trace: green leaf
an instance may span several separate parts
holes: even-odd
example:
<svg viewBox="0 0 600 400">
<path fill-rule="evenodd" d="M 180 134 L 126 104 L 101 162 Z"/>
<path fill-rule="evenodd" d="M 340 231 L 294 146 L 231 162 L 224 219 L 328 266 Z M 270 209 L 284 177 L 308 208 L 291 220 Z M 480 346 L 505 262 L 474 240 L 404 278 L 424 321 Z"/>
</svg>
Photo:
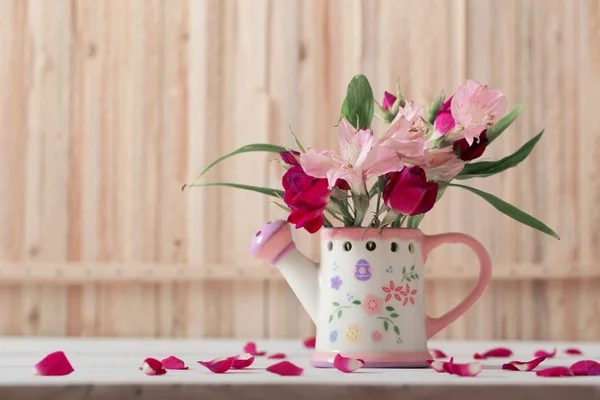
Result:
<svg viewBox="0 0 600 400">
<path fill-rule="evenodd" d="M 389 311 L 394 311 L 394 308 L 391 306 L 386 306 L 386 310 Z"/>
<path fill-rule="evenodd" d="M 356 75 L 348 84 L 346 96 L 342 104 L 341 115 L 345 116 L 348 121 L 357 129 L 365 128 L 369 128 L 373 119 L 374 109 L 374 99 L 372 89 L 367 78 L 363 75 Z"/>
<path fill-rule="evenodd" d="M 384 321 L 384 328 L 387 333 L 389 326 L 388 321 Z"/>
<path fill-rule="evenodd" d="M 400 332 L 398 327 L 396 326 L 394 326 L 394 332 L 398 335 L 400 335 Z"/>
<path fill-rule="evenodd" d="M 197 181 L 208 171 L 217 164 L 226 159 L 235 155 L 244 153 L 253 152 L 267 152 L 278 153 L 283 152 L 288 150 L 284 147 L 270 144 L 257 143 L 259 144 L 254 144 L 246 145 L 228 154 L 221 157 L 214 161 L 205 168 L 197 177 L 195 181 Z M 196 186 L 194 183 L 188 186 Z"/>
<path fill-rule="evenodd" d="M 418 274 L 415 274 L 416 279 L 420 279 Z"/>
<path fill-rule="evenodd" d="M 406 272 L 406 267 L 403 267 L 402 272 L 404 275 Z"/>
<path fill-rule="evenodd" d="M 415 265 L 411 266 L 410 270 L 413 271 L 414 271 L 415 266 L 413 266 Z"/>
<path fill-rule="evenodd" d="M 333 304 L 332 302 L 333 306 L 337 307 L 341 305 L 337 302 L 333 302 Z"/>
<path fill-rule="evenodd" d="M 405 279 L 409 282 L 411 282 L 411 279 L 409 278 Z"/>
<path fill-rule="evenodd" d="M 507 114 L 494 125 L 487 129 L 486 136 L 488 140 L 488 145 L 492 143 L 496 138 L 514 122 L 520 113 L 523 106 L 523 101 L 520 104 Z"/>
<path fill-rule="evenodd" d="M 329 319 L 329 323 L 331 323 L 334 317 L 333 315 L 334 314 L 330 315 Z"/>
<path fill-rule="evenodd" d="M 338 313 L 338 319 L 341 318 L 341 317 L 343 313 L 342 314 L 342 310 L 339 310 Z"/>
<path fill-rule="evenodd" d="M 541 138 L 544 132 L 543 129 L 540 133 L 526 143 L 514 153 L 506 157 L 496 161 L 488 161 L 466 164 L 464 168 L 456 178 L 460 180 L 472 178 L 476 178 L 487 177 L 501 172 L 514 167 L 527 158 L 537 143 Z"/>
<path fill-rule="evenodd" d="M 393 313 L 389 315 L 391 316 L 390 317 L 392 318 L 396 318 L 400 315 L 396 313 Z"/>
<path fill-rule="evenodd" d="M 413 229 L 417 229 L 419 226 L 426 213 L 422 214 L 420 214 L 413 216 L 409 216 L 407 220 L 407 227 Z M 444 193 L 447 187 L 446 183 L 442 184 L 439 184 L 438 194 L 437 195 L 436 199 L 436 203 L 440 200 Z"/>
<path fill-rule="evenodd" d="M 220 182 L 216 183 L 202 183 L 190 185 L 190 187 L 207 187 L 214 186 L 229 187 L 247 190 L 256 192 L 268 195 L 273 197 L 282 198 L 283 196 L 283 191 L 281 190 L 261 187 L 239 184 L 235 183 Z"/>
<path fill-rule="evenodd" d="M 361 303 L 362 302 L 358 300 L 354 300 L 352 303 L 356 305 L 360 305 Z"/>
<path fill-rule="evenodd" d="M 436 116 L 444 101 L 444 93 L 442 90 L 436 97 L 432 103 L 429 106 L 426 111 L 425 115 L 425 119 L 429 124 L 433 124 L 435 121 Z"/>
<path fill-rule="evenodd" d="M 543 223 L 532 216 L 520 210 L 514 206 L 489 193 L 470 187 L 458 184 L 448 184 L 451 186 L 462 188 L 480 196 L 499 211 L 515 220 L 540 231 L 558 239 L 561 239 L 556 232 Z"/>
</svg>

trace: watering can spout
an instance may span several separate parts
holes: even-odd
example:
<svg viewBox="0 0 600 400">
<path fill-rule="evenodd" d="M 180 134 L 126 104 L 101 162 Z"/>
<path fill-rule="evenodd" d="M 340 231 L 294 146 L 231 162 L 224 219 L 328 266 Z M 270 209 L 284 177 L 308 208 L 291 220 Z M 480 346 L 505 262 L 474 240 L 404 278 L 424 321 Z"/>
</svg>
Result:
<svg viewBox="0 0 600 400">
<path fill-rule="evenodd" d="M 306 311 L 315 323 L 317 318 L 318 290 L 318 265 L 299 251 L 297 250 L 292 238 L 290 225 L 284 220 L 269 221 L 259 230 L 255 234 L 251 241 L 250 250 L 252 257 L 258 260 L 270 263 L 278 267 L 281 273 L 288 283 Z"/>
</svg>

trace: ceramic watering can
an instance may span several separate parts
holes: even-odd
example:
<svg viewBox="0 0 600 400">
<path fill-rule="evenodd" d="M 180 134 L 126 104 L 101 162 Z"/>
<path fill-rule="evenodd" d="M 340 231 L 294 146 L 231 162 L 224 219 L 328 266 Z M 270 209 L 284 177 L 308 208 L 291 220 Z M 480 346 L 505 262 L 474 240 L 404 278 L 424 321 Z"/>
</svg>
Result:
<svg viewBox="0 0 600 400">
<path fill-rule="evenodd" d="M 491 279 L 491 260 L 485 248 L 474 238 L 460 233 L 450 233 L 428 236 L 417 229 L 387 228 L 379 231 L 375 228 L 354 227 L 321 229 L 321 265 L 316 264 L 297 250 L 292 239 L 291 228 L 286 221 L 279 220 L 266 223 L 253 237 L 250 250 L 253 257 L 277 266 L 317 327 L 316 346 L 310 362 L 314 367 L 331 367 L 336 354 L 365 360 L 365 367 L 415 367 L 426 366 L 426 360 L 432 359 L 427 349 L 427 340 L 461 316 L 482 296 Z M 425 310 L 425 287 L 424 264 L 430 251 L 443 243 L 462 243 L 470 247 L 478 256 L 480 267 L 479 278 L 474 288 L 463 301 L 443 316 L 436 318 L 427 317 Z"/>
</svg>

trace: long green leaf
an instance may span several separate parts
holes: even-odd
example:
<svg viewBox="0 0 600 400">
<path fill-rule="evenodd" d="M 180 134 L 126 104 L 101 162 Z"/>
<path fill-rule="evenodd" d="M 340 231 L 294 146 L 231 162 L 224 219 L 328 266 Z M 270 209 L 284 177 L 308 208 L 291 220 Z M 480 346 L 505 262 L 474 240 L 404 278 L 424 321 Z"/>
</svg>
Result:
<svg viewBox="0 0 600 400">
<path fill-rule="evenodd" d="M 352 125 L 358 129 L 370 127 L 374 113 L 374 99 L 372 89 L 367 78 L 363 75 L 356 75 L 348 84 L 346 97 L 343 102 L 341 112 Z"/>
<path fill-rule="evenodd" d="M 200 179 L 204 174 L 217 164 L 226 159 L 235 155 L 244 153 L 253 152 L 267 152 L 278 153 L 283 152 L 288 150 L 284 147 L 270 144 L 257 143 L 259 144 L 252 144 L 246 145 L 228 154 L 221 157 L 214 161 L 210 164 L 197 176 L 196 181 Z"/>
<path fill-rule="evenodd" d="M 557 233 L 543 223 L 532 216 L 520 210 L 514 206 L 489 193 L 464 185 L 448 183 L 449 186 L 462 188 L 480 196 L 499 211 L 515 220 L 551 236 L 560 239 Z"/>
<path fill-rule="evenodd" d="M 543 129 L 540 133 L 526 143 L 514 153 L 506 157 L 496 161 L 491 161 L 471 163 L 466 165 L 459 175 L 456 176 L 456 179 L 461 180 L 475 178 L 487 177 L 504 171 L 517 165 L 527 158 L 537 143 L 541 138 L 544 132 Z"/>
<path fill-rule="evenodd" d="M 498 122 L 487 129 L 486 136 L 488 140 L 488 144 L 490 144 L 505 130 L 514 122 L 520 113 L 524 104 L 521 102 L 520 104 L 498 121 Z"/>
<path fill-rule="evenodd" d="M 216 183 L 202 183 L 190 185 L 189 187 L 208 187 L 213 186 L 228 187 L 252 191 L 278 198 L 283 198 L 283 190 L 260 187 L 241 184 L 224 182 L 218 182 Z"/>
</svg>

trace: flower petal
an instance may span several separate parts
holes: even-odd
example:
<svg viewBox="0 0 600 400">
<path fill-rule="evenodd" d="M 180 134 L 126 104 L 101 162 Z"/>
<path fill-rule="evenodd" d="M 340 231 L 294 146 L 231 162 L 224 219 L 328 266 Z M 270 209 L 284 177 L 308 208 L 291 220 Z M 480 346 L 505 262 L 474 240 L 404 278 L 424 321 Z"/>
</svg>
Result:
<svg viewBox="0 0 600 400">
<path fill-rule="evenodd" d="M 573 376 L 573 372 L 568 367 L 560 366 L 554 366 L 556 367 L 552 367 L 540 370 L 535 371 L 536 375 L 542 377 L 554 377 Z"/>
<path fill-rule="evenodd" d="M 442 351 L 438 349 L 429 349 L 429 353 L 435 358 L 447 358 L 447 355 Z"/>
<path fill-rule="evenodd" d="M 210 361 L 198 361 L 198 363 L 204 366 L 214 373 L 223 373 L 227 371 L 233 367 L 235 357 L 223 357 L 221 358 L 217 358 Z"/>
<path fill-rule="evenodd" d="M 35 368 L 37 374 L 43 376 L 63 376 L 68 375 L 74 371 L 74 370 L 63 351 L 58 351 L 49 354 L 36 364 L 34 368 Z"/>
<path fill-rule="evenodd" d="M 511 356 L 513 353 L 510 349 L 501 347 L 497 347 L 499 348 L 494 348 L 487 351 L 481 354 L 477 352 L 474 356 L 475 359 L 483 359 L 491 357 L 499 357 L 497 358 L 507 357 Z M 537 354 L 536 357 L 538 356 Z"/>
<path fill-rule="evenodd" d="M 392 296 L 393 295 L 389 294 L 387 296 L 386 294 L 385 300 L 386 302 L 390 300 Z"/>
<path fill-rule="evenodd" d="M 554 348 L 552 353 L 549 353 L 543 350 L 539 350 L 535 352 L 534 356 L 537 357 L 541 357 L 543 356 L 549 358 L 553 358 L 556 354 L 558 349 Z"/>
<path fill-rule="evenodd" d="M 583 354 L 582 351 L 576 348 L 569 348 L 564 350 L 565 353 L 571 355 L 581 355 Z"/>
<path fill-rule="evenodd" d="M 403 290 L 403 286 L 399 286 L 394 289 L 396 292 L 399 292 Z"/>
<path fill-rule="evenodd" d="M 390 281 L 390 283 L 389 287 L 392 291 L 395 287 L 393 281 Z"/>
<path fill-rule="evenodd" d="M 405 298 L 403 302 L 403 306 L 407 304 L 408 300 L 408 298 Z"/>
<path fill-rule="evenodd" d="M 575 363 L 571 365 L 570 369 L 574 375 L 581 376 L 595 376 L 600 375 L 600 363 L 592 360 L 583 360 Z"/>
<path fill-rule="evenodd" d="M 282 359 L 286 358 L 286 355 L 283 353 L 274 353 L 276 354 L 272 354 L 267 357 L 269 359 Z"/>
<path fill-rule="evenodd" d="M 161 362 L 156 359 L 152 358 L 146 358 L 143 363 L 140 369 L 147 375 L 154 376 L 163 375 L 167 372 L 164 368 Z"/>
<path fill-rule="evenodd" d="M 483 365 L 478 362 L 471 362 L 463 364 L 448 363 L 448 369 L 450 370 L 450 374 L 461 376 L 465 376 L 472 377 L 477 376 L 483 369 Z"/>
<path fill-rule="evenodd" d="M 335 358 L 333 364 L 335 368 L 343 372 L 347 373 L 352 372 L 364 366 L 364 361 L 360 359 L 356 359 L 344 357 L 338 353 Z"/>
<path fill-rule="evenodd" d="M 389 293 L 390 291 L 390 289 L 386 287 L 382 287 L 382 290 L 385 292 Z"/>
<path fill-rule="evenodd" d="M 408 293 L 404 291 L 400 291 L 400 294 L 403 296 L 407 296 L 408 294 Z"/>
<path fill-rule="evenodd" d="M 242 353 L 238 355 L 230 358 L 234 359 L 231 368 L 234 369 L 241 369 L 246 368 L 252 365 L 255 359 L 256 358 L 252 355 L 248 353 Z"/>
<path fill-rule="evenodd" d="M 511 361 L 508 363 L 502 365 L 502 369 L 506 370 L 519 371 L 531 371 L 535 369 L 538 365 L 547 358 L 542 356 L 526 362 L 516 361 Z"/>
<path fill-rule="evenodd" d="M 265 351 L 259 352 L 258 353 L 257 348 L 255 342 L 248 342 L 244 347 L 243 349 L 244 353 L 248 353 L 254 356 L 263 356 L 267 353 Z"/>
<path fill-rule="evenodd" d="M 302 375 L 303 369 L 288 361 L 284 361 L 277 363 L 270 366 L 266 369 L 269 372 L 277 374 L 283 376 L 297 376 Z"/>
<path fill-rule="evenodd" d="M 303 345 L 307 348 L 315 348 L 316 344 L 316 337 L 312 337 L 308 338 L 303 341 Z M 340 283 L 341 285 L 341 280 Z"/>
<path fill-rule="evenodd" d="M 427 360 L 427 362 L 430 366 L 433 369 L 437 372 L 439 373 L 443 373 L 446 372 L 445 365 L 447 363 L 440 361 L 431 360 Z"/>
<path fill-rule="evenodd" d="M 402 300 L 399 294 L 394 294 L 394 296 L 397 300 L 401 301 Z"/>
<path fill-rule="evenodd" d="M 169 370 L 185 370 L 189 369 L 182 360 L 174 356 L 169 356 L 161 361 L 162 364 L 164 369 Z"/>
</svg>

